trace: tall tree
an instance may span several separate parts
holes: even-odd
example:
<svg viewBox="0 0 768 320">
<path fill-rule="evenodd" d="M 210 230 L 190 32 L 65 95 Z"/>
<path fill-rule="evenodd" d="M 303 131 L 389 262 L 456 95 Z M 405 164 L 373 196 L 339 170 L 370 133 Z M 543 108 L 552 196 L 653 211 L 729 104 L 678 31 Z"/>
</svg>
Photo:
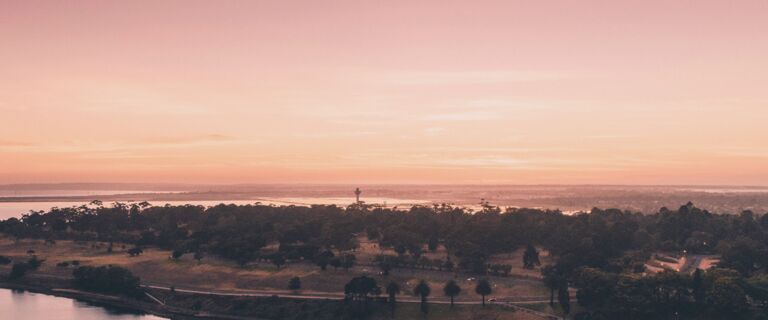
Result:
<svg viewBox="0 0 768 320">
<path fill-rule="evenodd" d="M 393 309 L 395 308 L 396 300 L 396 295 L 400 294 L 400 288 L 399 286 L 396 282 L 392 281 L 387 285 L 386 290 L 387 295 L 388 293 L 388 301 Z"/>
<path fill-rule="evenodd" d="M 277 270 L 280 270 L 281 266 L 285 265 L 286 261 L 283 255 L 281 254 L 275 254 L 277 255 L 273 256 L 271 260 L 273 264 L 277 267 Z"/>
<path fill-rule="evenodd" d="M 532 269 L 536 266 L 540 265 L 539 253 L 533 245 L 528 244 L 523 256 L 523 263 L 525 269 Z"/>
<path fill-rule="evenodd" d="M 545 285 L 550 291 L 550 306 L 554 306 L 554 300 L 555 290 L 558 289 L 561 282 L 562 275 L 559 272 L 556 267 L 551 265 L 547 265 L 541 269 L 541 272 L 543 277 L 543 281 Z"/>
<path fill-rule="evenodd" d="M 428 313 L 427 304 L 427 297 L 431 294 L 431 290 L 428 284 L 423 280 L 421 280 L 418 285 L 414 288 L 414 294 L 419 296 L 421 300 L 421 309 L 422 313 L 426 314 Z"/>
<path fill-rule="evenodd" d="M 567 284 L 566 282 L 563 282 L 560 287 L 558 291 L 558 301 L 565 316 L 566 315 L 567 316 L 570 312 L 570 297 Z"/>
<path fill-rule="evenodd" d="M 291 290 L 299 290 L 301 287 L 301 282 L 299 277 L 294 277 L 290 279 L 288 288 Z"/>
<path fill-rule="evenodd" d="M 455 306 L 454 305 L 454 298 L 460 294 L 461 290 L 461 289 L 456 283 L 454 280 L 449 280 L 445 285 L 443 289 L 445 295 L 449 297 L 450 297 L 451 303 L 451 307 Z"/>
<path fill-rule="evenodd" d="M 492 293 L 492 288 L 490 283 L 486 279 L 482 279 L 480 280 L 479 280 L 476 286 L 475 291 L 477 294 L 481 295 L 482 299 L 482 305 L 485 306 L 485 297 L 490 294 Z"/>
</svg>

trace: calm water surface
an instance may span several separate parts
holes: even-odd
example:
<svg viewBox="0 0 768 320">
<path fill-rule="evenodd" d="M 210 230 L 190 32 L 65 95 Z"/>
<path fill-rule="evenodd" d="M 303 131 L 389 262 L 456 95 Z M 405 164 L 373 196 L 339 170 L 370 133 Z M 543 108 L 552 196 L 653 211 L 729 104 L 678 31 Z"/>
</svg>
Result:
<svg viewBox="0 0 768 320">
<path fill-rule="evenodd" d="M 58 320 L 161 320 L 162 318 L 150 315 L 144 315 L 126 310 L 97 306 L 71 299 L 8 289 L 0 289 L 0 320 L 16 320 L 35 319 Z"/>
</svg>

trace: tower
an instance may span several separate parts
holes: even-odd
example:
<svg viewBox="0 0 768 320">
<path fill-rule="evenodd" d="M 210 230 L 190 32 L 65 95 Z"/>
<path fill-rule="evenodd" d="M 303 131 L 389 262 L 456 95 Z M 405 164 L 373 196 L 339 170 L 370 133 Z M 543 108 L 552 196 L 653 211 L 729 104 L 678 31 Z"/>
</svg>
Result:
<svg viewBox="0 0 768 320">
<path fill-rule="evenodd" d="M 356 196 L 356 203 L 359 204 L 360 202 L 360 194 L 362 193 L 360 189 L 359 190 L 359 186 L 354 192 Z"/>
</svg>

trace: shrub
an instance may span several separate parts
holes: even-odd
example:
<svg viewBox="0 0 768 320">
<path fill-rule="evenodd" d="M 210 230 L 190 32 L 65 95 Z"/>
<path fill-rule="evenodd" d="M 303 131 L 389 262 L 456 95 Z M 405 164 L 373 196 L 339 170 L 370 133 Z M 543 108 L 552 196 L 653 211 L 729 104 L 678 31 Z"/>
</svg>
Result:
<svg viewBox="0 0 768 320">
<path fill-rule="evenodd" d="M 301 287 L 301 282 L 299 277 L 294 277 L 290 279 L 288 288 L 291 290 L 299 290 Z"/>
<path fill-rule="evenodd" d="M 28 264 L 24 262 L 20 262 L 18 263 L 14 263 L 12 267 L 11 271 L 9 275 L 9 279 L 18 279 L 24 276 L 30 269 Z"/>
<path fill-rule="evenodd" d="M 129 270 L 121 267 L 111 266 L 101 266 L 97 267 L 85 266 L 81 266 L 73 271 L 74 280 L 74 284 L 77 288 L 89 291 L 111 294 L 117 294 L 129 296 L 140 296 L 142 292 L 140 289 L 140 279 L 132 274 Z"/>
</svg>

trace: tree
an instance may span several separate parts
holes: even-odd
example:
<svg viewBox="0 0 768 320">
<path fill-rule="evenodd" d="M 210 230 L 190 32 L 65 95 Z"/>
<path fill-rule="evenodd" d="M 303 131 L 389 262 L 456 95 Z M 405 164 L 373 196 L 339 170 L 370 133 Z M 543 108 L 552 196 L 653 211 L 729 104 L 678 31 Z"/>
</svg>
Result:
<svg viewBox="0 0 768 320">
<path fill-rule="evenodd" d="M 461 290 L 461 289 L 456 283 L 454 280 L 449 280 L 446 284 L 443 289 L 445 295 L 449 297 L 450 297 L 451 303 L 451 307 L 455 306 L 454 305 L 454 298 L 460 294 Z"/>
<path fill-rule="evenodd" d="M 335 257 L 330 259 L 329 263 L 333 268 L 334 266 L 334 270 L 337 270 L 342 264 L 342 262 L 340 258 L 339 257 Z"/>
<path fill-rule="evenodd" d="M 32 256 L 27 262 L 27 263 L 29 270 L 37 270 L 45 261 L 45 259 L 38 259 L 37 256 Z"/>
<path fill-rule="evenodd" d="M 393 262 L 394 258 L 393 256 L 385 255 L 378 255 L 374 260 L 382 271 L 383 276 L 388 276 L 392 268 L 394 263 Z"/>
<path fill-rule="evenodd" d="M 695 300 L 700 303 L 704 301 L 704 285 L 703 272 L 701 269 L 697 268 L 694 272 L 691 283 L 692 292 Z"/>
<path fill-rule="evenodd" d="M 427 298 L 430 294 L 431 290 L 428 284 L 423 280 L 421 280 L 418 285 L 414 288 L 414 295 L 416 295 L 420 297 L 421 301 L 421 309 L 422 313 L 426 314 L 428 313 L 427 304 Z"/>
<path fill-rule="evenodd" d="M 322 271 L 325 271 L 330 261 L 334 256 L 334 255 L 331 251 L 327 250 L 318 254 L 315 258 L 315 264 L 320 267 Z"/>
<path fill-rule="evenodd" d="M 741 314 L 747 310 L 748 306 L 744 290 L 742 288 L 733 278 L 716 278 L 713 282 L 706 294 L 705 304 L 711 308 L 714 314 L 727 317 Z"/>
<path fill-rule="evenodd" d="M 562 309 L 564 314 L 567 315 L 570 313 L 570 297 L 567 284 L 564 284 L 560 286 L 558 293 L 558 301 Z"/>
<path fill-rule="evenodd" d="M 130 249 L 126 252 L 130 255 L 128 256 L 137 256 L 142 254 L 143 252 L 143 250 L 139 247 L 135 247 Z"/>
<path fill-rule="evenodd" d="M 477 294 L 481 295 L 482 299 L 482 305 L 485 306 L 485 297 L 490 294 L 492 293 L 492 288 L 489 282 L 485 279 L 480 279 L 482 280 L 479 280 L 476 286 L 475 291 Z"/>
<path fill-rule="evenodd" d="M 194 255 L 193 257 L 196 261 L 197 259 L 198 264 L 200 264 L 202 259 L 204 258 L 202 251 L 198 250 L 194 252 Z"/>
<path fill-rule="evenodd" d="M 435 237 L 431 237 L 428 242 L 428 249 L 430 252 L 434 252 L 437 250 L 438 246 L 438 239 Z"/>
<path fill-rule="evenodd" d="M 122 267 L 110 266 L 90 267 L 92 266 L 81 266 L 73 271 L 74 283 L 75 287 L 84 290 L 110 294 L 118 294 L 136 297 L 141 296 L 142 292 L 140 288 L 140 279 L 136 277 L 128 270 Z"/>
<path fill-rule="evenodd" d="M 12 279 L 17 279 L 23 277 L 26 273 L 30 269 L 28 264 L 24 262 L 19 262 L 13 264 L 11 271 L 9 274 L 9 279 L 14 280 Z"/>
<path fill-rule="evenodd" d="M 616 274 L 607 273 L 594 268 L 582 268 L 576 275 L 574 279 L 574 283 L 578 290 L 576 295 L 579 305 L 592 309 L 598 309 L 608 304 L 610 299 L 615 298 L 618 294 L 616 293 L 618 278 Z M 554 281 L 555 286 L 559 289 L 565 281 L 565 277 L 557 276 L 548 281 Z M 553 284 L 545 281 L 548 287 Z"/>
<path fill-rule="evenodd" d="M 173 260 L 178 260 L 182 257 L 184 253 L 182 250 L 176 249 L 175 251 L 174 249 L 171 256 Z"/>
<path fill-rule="evenodd" d="M 280 270 L 281 266 L 285 265 L 286 261 L 283 255 L 281 254 L 277 254 L 273 256 L 271 260 L 274 265 L 276 266 L 278 271 Z"/>
<path fill-rule="evenodd" d="M 299 290 L 301 287 L 301 281 L 299 277 L 294 277 L 290 279 L 288 287 L 291 290 Z"/>
<path fill-rule="evenodd" d="M 542 274 L 544 283 L 546 287 L 550 289 L 550 306 L 554 306 L 554 293 L 559 287 L 563 277 L 555 266 L 548 265 L 541 269 Z"/>
<path fill-rule="evenodd" d="M 354 266 L 356 259 L 355 255 L 351 254 L 346 254 L 342 255 L 340 263 L 343 269 L 344 268 L 346 272 L 347 271 Z"/>
<path fill-rule="evenodd" d="M 400 294 L 400 290 L 401 291 L 399 286 L 396 282 L 392 281 L 387 285 L 386 290 L 387 295 L 388 293 L 388 300 L 393 308 L 394 308 L 396 301 L 396 295 Z"/>
<path fill-rule="evenodd" d="M 528 244 L 523 256 L 523 264 L 525 269 L 532 269 L 536 266 L 538 266 L 541 264 L 539 258 L 539 253 L 533 245 Z"/>
</svg>

